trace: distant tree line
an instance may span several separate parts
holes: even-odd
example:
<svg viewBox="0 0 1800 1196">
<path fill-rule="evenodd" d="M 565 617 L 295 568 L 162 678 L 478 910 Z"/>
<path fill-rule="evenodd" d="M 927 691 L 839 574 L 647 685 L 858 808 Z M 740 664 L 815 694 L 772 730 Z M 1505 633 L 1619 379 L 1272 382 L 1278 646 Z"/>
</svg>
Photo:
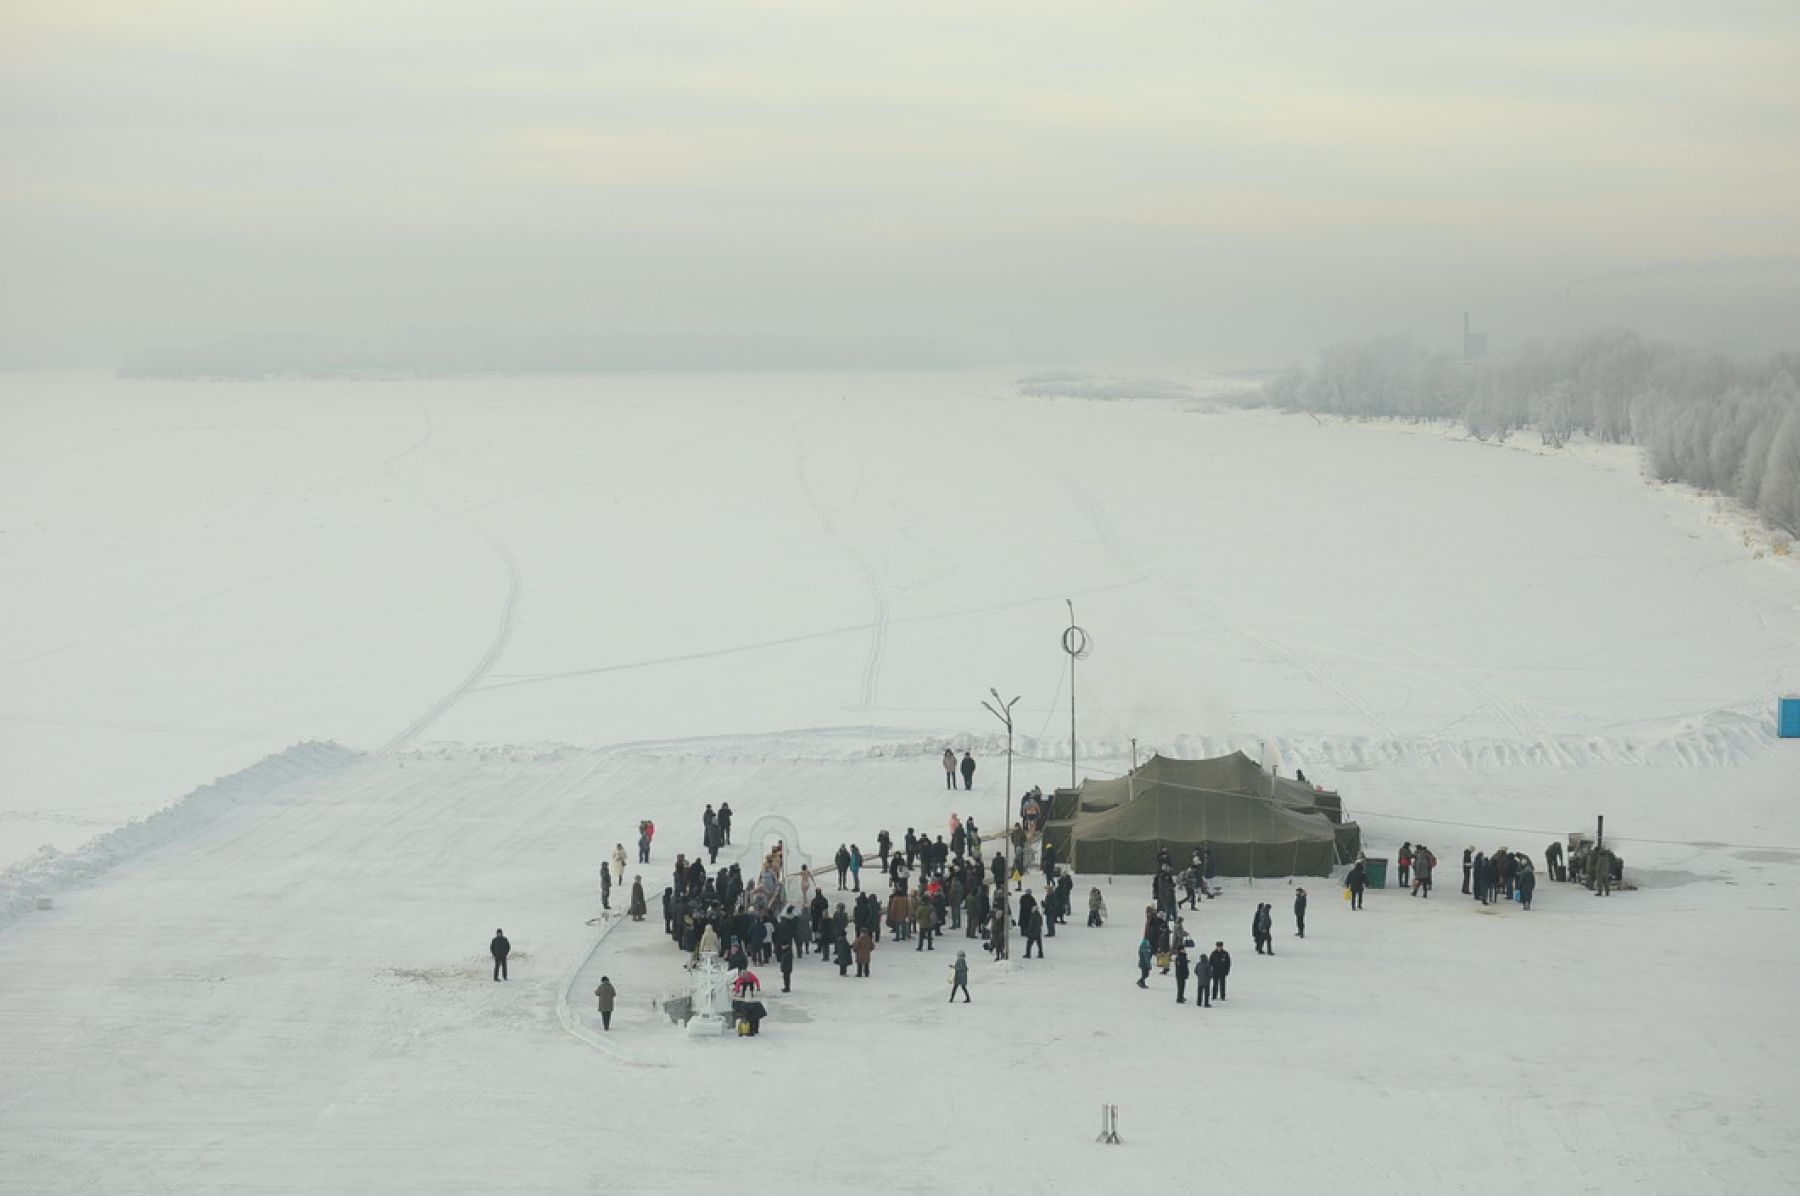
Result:
<svg viewBox="0 0 1800 1196">
<path fill-rule="evenodd" d="M 1648 339 L 1626 332 L 1601 332 L 1563 340 L 1530 343 L 1504 359 L 1467 361 L 1448 354 L 1427 352 L 1405 338 L 1376 339 L 1327 347 L 1311 369 L 1296 367 L 1265 383 L 1261 400 L 1278 408 L 1352 417 L 1455 421 L 1479 439 L 1503 440 L 1515 431 L 1534 430 L 1548 446 L 1561 447 L 1577 432 L 1608 442 L 1641 445 L 1653 476 L 1733 497 L 1774 526 L 1800 537 L 1800 354 L 1783 353 L 1750 360 Z"/>
</svg>

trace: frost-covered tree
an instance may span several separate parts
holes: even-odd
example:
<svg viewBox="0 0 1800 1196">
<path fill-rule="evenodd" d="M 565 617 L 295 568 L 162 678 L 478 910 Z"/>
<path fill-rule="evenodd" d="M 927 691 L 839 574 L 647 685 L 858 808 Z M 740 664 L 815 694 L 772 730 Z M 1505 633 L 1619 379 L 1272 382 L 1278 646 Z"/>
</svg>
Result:
<svg viewBox="0 0 1800 1196">
<path fill-rule="evenodd" d="M 1800 536 L 1800 353 L 1749 361 L 1645 339 L 1629 332 L 1607 331 L 1555 341 L 1530 343 L 1502 360 L 1473 363 L 1423 349 L 1399 337 L 1328 346 L 1311 369 L 1293 368 L 1267 383 L 1261 399 L 1272 406 L 1359 418 L 1455 419 L 1477 438 L 1501 441 L 1526 426 L 1535 427 L 1545 444 L 1561 448 L 1576 434 L 1643 446 L 1652 475 L 1733 496 L 1772 523 Z"/>
</svg>

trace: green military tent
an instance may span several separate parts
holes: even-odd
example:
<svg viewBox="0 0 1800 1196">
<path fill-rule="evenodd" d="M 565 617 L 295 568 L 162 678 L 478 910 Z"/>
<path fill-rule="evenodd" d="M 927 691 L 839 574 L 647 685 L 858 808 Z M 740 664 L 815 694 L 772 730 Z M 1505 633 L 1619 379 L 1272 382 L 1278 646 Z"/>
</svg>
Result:
<svg viewBox="0 0 1800 1196">
<path fill-rule="evenodd" d="M 1186 864 L 1195 848 L 1204 846 L 1213 852 L 1220 874 L 1252 876 L 1327 875 L 1338 861 L 1337 837 L 1333 826 L 1319 814 L 1303 813 L 1254 795 L 1213 791 L 1199 792 L 1151 781 L 1128 803 L 1103 812 L 1073 820 L 1069 830 L 1074 870 L 1084 873 L 1148 873 L 1156 870 L 1159 850 L 1166 849 L 1178 868 Z"/>
<path fill-rule="evenodd" d="M 1341 797 L 1297 781 L 1275 777 L 1240 752 L 1200 761 L 1154 756 L 1125 778 L 1084 781 L 1078 790 L 1057 790 L 1043 837 L 1079 872 L 1154 872 L 1159 848 L 1166 848 L 1179 868 L 1199 845 L 1212 850 L 1219 873 L 1227 875 L 1323 875 L 1336 863 L 1349 863 L 1360 851 L 1360 827 L 1343 819 Z"/>
</svg>

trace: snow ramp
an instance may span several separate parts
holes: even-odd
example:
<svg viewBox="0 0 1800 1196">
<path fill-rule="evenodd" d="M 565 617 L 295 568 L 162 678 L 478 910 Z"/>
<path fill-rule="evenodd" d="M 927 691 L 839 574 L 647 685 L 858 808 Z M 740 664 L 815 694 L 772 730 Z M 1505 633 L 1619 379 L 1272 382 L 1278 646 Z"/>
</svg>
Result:
<svg viewBox="0 0 1800 1196">
<path fill-rule="evenodd" d="M 63 852 L 48 846 L 0 873 L 0 928 L 33 910 L 38 899 L 90 883 L 119 864 L 141 854 L 183 838 L 213 822 L 230 809 L 262 800 L 289 786 L 339 769 L 361 758 L 363 754 L 332 742 L 303 742 L 196 789 L 173 804 L 149 816 L 100 835 L 75 851 Z"/>
</svg>

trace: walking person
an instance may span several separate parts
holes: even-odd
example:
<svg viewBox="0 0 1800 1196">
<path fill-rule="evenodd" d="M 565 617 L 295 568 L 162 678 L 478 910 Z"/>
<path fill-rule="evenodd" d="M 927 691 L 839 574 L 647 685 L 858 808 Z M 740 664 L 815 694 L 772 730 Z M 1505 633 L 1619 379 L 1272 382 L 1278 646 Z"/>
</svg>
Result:
<svg viewBox="0 0 1800 1196">
<path fill-rule="evenodd" d="M 960 765 L 965 790 L 972 789 L 972 779 L 976 769 L 976 764 L 970 752 L 965 749 Z"/>
<path fill-rule="evenodd" d="M 794 963 L 794 950 L 790 942 L 782 945 L 777 950 L 777 961 L 782 979 L 782 992 L 786 993 L 791 991 L 791 979 Z"/>
<path fill-rule="evenodd" d="M 603 975 L 595 992 L 604 1030 L 609 1032 L 611 1017 L 615 1007 L 616 997 L 616 990 L 608 977 Z"/>
<path fill-rule="evenodd" d="M 1351 896 L 1351 910 L 1355 911 L 1363 908 L 1363 897 L 1367 884 L 1366 866 L 1363 860 L 1359 859 L 1352 867 L 1346 877 L 1346 886 Z"/>
<path fill-rule="evenodd" d="M 510 943 L 501 929 L 497 928 L 489 948 L 494 962 L 494 981 L 499 982 L 507 979 L 507 960 L 510 953 Z"/>
<path fill-rule="evenodd" d="M 1212 991 L 1210 996 L 1221 1001 L 1226 999 L 1227 978 L 1231 968 L 1231 957 L 1221 941 L 1216 941 L 1214 951 L 1210 953 L 1209 960 Z"/>
<path fill-rule="evenodd" d="M 1297 930 L 1296 937 L 1304 939 L 1305 935 L 1305 919 L 1307 903 L 1307 892 L 1303 887 L 1297 889 L 1294 906 L 1294 913 Z"/>
<path fill-rule="evenodd" d="M 959 950 L 951 972 L 952 987 L 948 1002 L 953 1003 L 956 992 L 960 989 L 964 993 L 965 1003 L 969 1003 L 970 999 L 968 985 L 968 965 L 964 951 Z"/>
<path fill-rule="evenodd" d="M 952 790 L 956 789 L 957 758 L 952 748 L 946 747 L 942 760 L 945 772 L 946 788 Z"/>
<path fill-rule="evenodd" d="M 1435 857 L 1423 844 L 1416 849 L 1413 862 L 1412 896 L 1429 898 L 1435 862 Z"/>
</svg>

